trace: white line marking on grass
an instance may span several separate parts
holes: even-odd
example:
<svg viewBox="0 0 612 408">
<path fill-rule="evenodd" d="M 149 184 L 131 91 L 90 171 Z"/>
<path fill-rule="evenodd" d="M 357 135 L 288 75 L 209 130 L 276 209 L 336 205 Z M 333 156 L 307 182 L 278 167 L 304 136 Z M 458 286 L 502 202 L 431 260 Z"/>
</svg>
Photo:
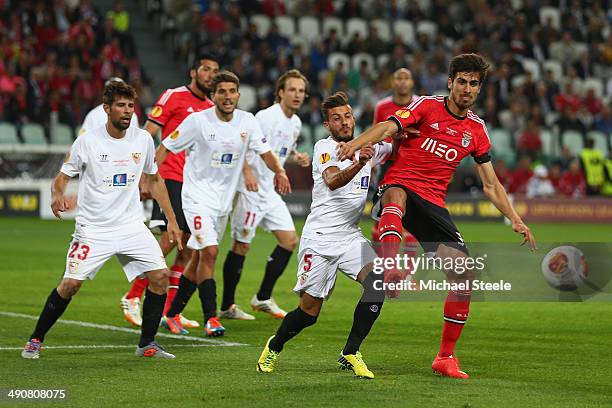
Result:
<svg viewBox="0 0 612 408">
<path fill-rule="evenodd" d="M 43 349 L 109 349 L 113 349 L 126 348 L 131 349 L 135 348 L 135 345 L 67 345 L 65 346 L 43 346 Z M 195 348 L 204 347 L 218 347 L 218 344 L 169 344 L 164 346 L 168 348 L 183 347 Z M 23 347 L 0 347 L 0 351 L 11 350 L 23 350 Z"/>
<path fill-rule="evenodd" d="M 224 347 L 225 346 L 247 346 L 247 344 L 235 342 L 230 342 L 222 340 L 204 338 L 192 336 L 178 335 L 166 333 L 158 333 L 157 336 L 161 337 L 205 343 L 209 343 L 211 345 Z M 84 327 L 100 329 L 112 331 L 140 334 L 140 330 L 122 327 L 71 320 L 60 319 L 56 322 L 60 323 Z M 31 320 L 38 320 L 38 316 L 19 313 L 8 312 L 0 311 L 0 316 L 30 319 Z"/>
</svg>

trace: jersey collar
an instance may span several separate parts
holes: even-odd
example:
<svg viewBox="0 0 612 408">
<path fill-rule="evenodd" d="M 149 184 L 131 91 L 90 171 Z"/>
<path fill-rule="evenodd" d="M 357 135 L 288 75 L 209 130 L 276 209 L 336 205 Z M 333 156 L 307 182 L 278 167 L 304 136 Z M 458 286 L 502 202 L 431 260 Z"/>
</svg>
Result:
<svg viewBox="0 0 612 408">
<path fill-rule="evenodd" d="M 210 99 L 207 97 L 202 98 L 194 92 L 193 91 L 188 84 L 187 86 L 186 84 L 186 88 L 192 93 L 192 95 L 199 99 L 203 101 L 206 101 Z"/>
<path fill-rule="evenodd" d="M 460 116 L 456 115 L 449 110 L 447 102 L 448 97 L 445 96 L 444 99 L 444 106 L 446 111 L 454 118 L 458 120 L 464 120 L 467 118 L 467 114 L 464 116 Z"/>
</svg>

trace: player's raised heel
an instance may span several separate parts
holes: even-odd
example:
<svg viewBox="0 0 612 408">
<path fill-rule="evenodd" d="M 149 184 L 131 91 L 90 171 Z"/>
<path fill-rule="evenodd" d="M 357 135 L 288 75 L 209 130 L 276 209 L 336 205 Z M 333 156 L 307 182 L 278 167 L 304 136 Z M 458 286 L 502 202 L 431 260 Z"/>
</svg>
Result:
<svg viewBox="0 0 612 408">
<path fill-rule="evenodd" d="M 356 376 L 361 378 L 372 379 L 374 378 L 374 374 L 369 370 L 363 359 L 362 355 L 358 350 L 355 354 L 343 355 L 342 350 L 337 359 L 338 364 L 340 369 L 353 371 Z"/>
<path fill-rule="evenodd" d="M 433 372 L 445 376 L 455 378 L 464 379 L 468 379 L 469 375 L 461 370 L 458 360 L 455 356 L 451 355 L 452 356 L 437 356 L 432 364 L 432 368 Z"/>
<path fill-rule="evenodd" d="M 287 313 L 277 305 L 273 298 L 265 300 L 259 300 L 255 294 L 251 301 L 251 306 L 254 311 L 258 311 L 266 313 L 277 319 L 283 319 Z"/>
<path fill-rule="evenodd" d="M 22 358 L 29 359 L 38 359 L 40 355 L 40 351 L 42 348 L 42 343 L 37 339 L 30 339 L 26 344 L 23 349 L 21 353 Z"/>
<path fill-rule="evenodd" d="M 183 314 L 179 314 L 181 323 L 184 328 L 199 328 L 200 326 L 199 322 L 195 320 L 193 320 L 186 318 Z"/>
<path fill-rule="evenodd" d="M 212 317 L 207 321 L 204 329 L 207 336 L 212 337 L 216 337 L 223 336 L 225 333 L 225 329 L 220 322 L 219 318 L 217 317 Z"/>
<path fill-rule="evenodd" d="M 167 329 L 174 334 L 189 334 L 189 331 L 184 328 L 181 321 L 180 315 L 176 315 L 173 317 L 162 317 L 160 324 L 163 327 Z"/>
<path fill-rule="evenodd" d="M 270 373 L 274 371 L 277 360 L 280 353 L 269 349 L 269 344 L 274 336 L 271 336 L 268 340 L 260 356 L 255 369 L 259 372 Z"/>
<path fill-rule="evenodd" d="M 120 302 L 120 306 L 123 311 L 125 320 L 134 325 L 139 327 L 142 326 L 142 319 L 140 315 L 140 299 L 136 297 L 134 298 L 126 298 L 127 294 L 121 298 Z"/>
</svg>

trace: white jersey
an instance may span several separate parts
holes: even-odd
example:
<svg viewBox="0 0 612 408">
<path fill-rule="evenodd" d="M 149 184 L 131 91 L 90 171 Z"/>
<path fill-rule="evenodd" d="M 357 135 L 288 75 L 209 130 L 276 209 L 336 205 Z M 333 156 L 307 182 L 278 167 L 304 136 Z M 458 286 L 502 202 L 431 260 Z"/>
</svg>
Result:
<svg viewBox="0 0 612 408">
<path fill-rule="evenodd" d="M 89 111 L 86 116 L 79 132 L 79 136 L 88 131 L 102 126 L 106 124 L 108 119 L 108 115 L 106 113 L 103 108 L 103 104 L 101 104 Z M 138 117 L 135 112 L 131 119 L 130 127 L 139 127 L 138 122 Z"/>
<path fill-rule="evenodd" d="M 311 212 L 308 216 L 301 235 L 309 239 L 322 241 L 337 240 L 342 243 L 349 235 L 360 233 L 359 221 L 365 206 L 370 180 L 371 170 L 373 166 L 384 162 L 392 150 L 392 145 L 388 143 L 379 143 L 374 146 L 375 153 L 371 160 L 359 171 L 351 181 L 344 186 L 333 191 L 329 189 L 322 176 L 324 170 L 332 166 L 337 167 L 342 171 L 352 164 L 351 160 L 338 161 L 336 150 L 338 144 L 331 136 L 317 142 L 314 147 L 312 172 L 314 183 L 312 194 Z"/>
<path fill-rule="evenodd" d="M 76 221 L 80 224 L 101 227 L 119 227 L 131 223 L 142 223 L 142 210 L 138 186 L 142 173 L 156 174 L 155 151 L 153 140 L 149 133 L 137 127 L 129 127 L 124 137 L 119 140 L 109 136 L 105 125 L 89 130 L 86 137 L 78 137 L 73 144 L 70 152 L 60 171 L 71 177 L 80 175 Z"/>
<path fill-rule="evenodd" d="M 255 116 L 273 152 L 283 166 L 289 155 L 294 149 L 301 130 L 301 119 L 296 115 L 292 115 L 289 119 L 284 113 L 278 103 L 275 104 L 266 109 L 259 111 Z M 270 194 L 277 194 L 274 189 L 274 173 L 266 166 L 264 161 L 253 152 L 247 153 L 247 161 L 257 179 L 259 188 L 257 192 L 249 192 L 245 186 L 243 180 L 238 184 L 238 191 L 259 199 L 258 202 L 265 202 Z"/>
<path fill-rule="evenodd" d="M 253 150 L 258 156 L 271 150 L 253 114 L 238 109 L 234 111 L 232 120 L 228 122 L 221 121 L 216 114 L 216 108 L 190 114 L 162 143 L 170 152 L 177 153 L 183 150 L 187 151 L 182 192 L 183 208 L 197 208 L 204 211 L 211 216 L 223 216 L 230 212 L 232 203 L 241 174 L 247 150 Z"/>
</svg>

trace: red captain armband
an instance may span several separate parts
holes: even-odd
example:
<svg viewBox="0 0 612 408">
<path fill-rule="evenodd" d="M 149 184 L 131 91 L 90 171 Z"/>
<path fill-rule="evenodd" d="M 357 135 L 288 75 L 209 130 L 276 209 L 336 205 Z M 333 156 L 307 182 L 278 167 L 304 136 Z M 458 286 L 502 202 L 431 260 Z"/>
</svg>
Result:
<svg viewBox="0 0 612 408">
<path fill-rule="evenodd" d="M 474 156 L 474 161 L 479 164 L 483 164 L 491 161 L 491 157 L 490 152 L 487 151 L 487 152 L 479 156 Z"/>
</svg>

